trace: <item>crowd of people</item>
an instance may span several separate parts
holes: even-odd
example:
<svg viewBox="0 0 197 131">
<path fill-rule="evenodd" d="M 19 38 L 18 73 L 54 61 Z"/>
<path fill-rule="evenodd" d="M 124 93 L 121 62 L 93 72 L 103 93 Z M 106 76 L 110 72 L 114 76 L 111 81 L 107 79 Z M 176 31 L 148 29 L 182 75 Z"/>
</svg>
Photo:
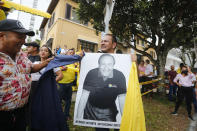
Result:
<svg viewBox="0 0 197 131">
<path fill-rule="evenodd" d="M 174 65 L 171 65 L 171 69 L 170 70 L 165 72 L 165 77 L 168 81 L 168 89 L 169 87 L 168 100 L 171 101 L 175 101 L 175 108 L 173 112 L 170 114 L 174 115 L 178 115 L 178 113 L 177 113 L 180 106 L 184 99 L 186 102 L 187 110 L 188 114 L 188 118 L 191 120 L 194 120 L 192 116 L 192 102 L 194 106 L 194 112 L 197 113 L 197 90 L 196 81 L 197 75 L 196 77 L 196 72 L 192 72 L 190 67 L 185 65 L 182 63 L 181 63 L 179 68 L 176 71 Z M 154 70 L 153 65 L 151 65 L 149 60 L 144 61 L 141 61 L 138 66 L 138 70 L 139 82 L 144 82 L 153 80 L 155 75 L 154 74 Z M 141 92 L 143 93 L 153 89 L 153 87 L 152 83 L 150 84 L 148 84 L 142 85 Z"/>
<path fill-rule="evenodd" d="M 51 49 L 46 45 L 40 46 L 35 42 L 25 43 L 26 35 L 35 36 L 35 32 L 25 29 L 19 21 L 10 19 L 7 19 L 0 22 L 0 88 L 0 117 L 1 115 L 0 124 L 0 130 L 5 131 L 11 131 L 15 130 L 20 131 L 26 131 L 26 129 L 33 131 L 70 131 L 67 122 L 70 118 L 70 110 L 72 95 L 72 87 L 76 82 L 76 72 L 79 72 L 79 62 L 84 55 L 83 50 L 76 56 L 73 48 L 64 50 L 63 52 L 59 49 L 53 54 Z M 116 38 L 110 34 L 106 34 L 101 42 L 101 49 L 102 53 L 114 53 L 117 43 Z M 109 129 L 103 128 L 95 128 L 96 131 L 109 131 Z M 28 49 L 25 52 L 20 49 L 24 43 Z M 65 101 L 63 114 L 61 101 Z M 132 57 L 132 61 L 136 61 L 136 57 Z M 147 72 L 147 75 L 152 74 Z"/>
<path fill-rule="evenodd" d="M 69 70 L 69 66 L 72 66 L 74 68 L 78 68 L 78 63 L 83 55 L 83 52 L 80 52 L 79 55 L 75 55 L 74 49 L 68 50 L 65 55 L 60 56 L 54 59 L 54 56 L 51 49 L 47 45 L 43 45 L 41 48 L 37 42 L 25 43 L 26 35 L 33 36 L 36 34 L 34 32 L 29 30 L 25 29 L 19 21 L 10 19 L 5 19 L 7 20 L 0 21 L 0 65 L 1 69 L 0 76 L 0 117 L 1 115 L 0 124 L 0 130 L 5 131 L 11 131 L 15 130 L 26 131 L 27 125 L 30 130 L 35 131 L 43 131 L 42 127 L 38 124 L 40 117 L 36 118 L 34 113 L 38 113 L 39 110 L 36 110 L 35 103 L 39 103 L 40 98 L 37 98 L 39 90 L 41 89 L 41 82 L 39 80 L 43 74 L 47 72 L 47 68 L 50 67 L 49 62 L 58 61 L 62 66 L 56 67 L 57 65 L 52 64 L 53 68 L 53 73 L 51 77 L 59 86 L 58 95 L 53 93 L 54 100 L 59 99 L 56 97 L 60 97 L 59 101 L 60 100 L 66 101 L 65 110 L 64 109 L 65 115 L 63 122 L 65 124 L 69 116 L 69 111 L 71 102 L 72 90 L 72 86 L 75 79 L 75 70 Z M 27 45 L 27 52 L 20 51 L 23 44 Z M 58 123 L 57 123 L 56 127 L 52 128 L 51 131 L 59 130 Z M 69 130 L 66 123 L 62 129 Z M 54 89 L 56 92 L 56 84 Z M 61 64 L 67 63 L 64 65 Z"/>
<path fill-rule="evenodd" d="M 139 80 L 139 82 L 143 82 L 150 81 L 156 77 L 157 76 L 156 74 L 156 70 L 155 72 L 154 68 L 152 64 L 150 64 L 150 60 L 147 59 L 144 63 L 143 59 L 140 63 L 139 62 L 138 69 L 139 74 L 138 72 Z M 153 89 L 152 83 L 150 84 L 148 84 L 142 85 L 141 92 L 143 93 L 148 91 L 152 89 Z"/>
<path fill-rule="evenodd" d="M 168 99 L 171 101 L 175 101 L 175 108 L 173 112 L 170 114 L 174 115 L 178 115 L 178 113 L 177 113 L 180 106 L 184 99 L 185 99 L 186 104 L 187 108 L 188 116 L 189 119 L 194 121 L 193 117 L 192 116 L 192 104 L 193 102 L 195 114 L 197 110 L 196 97 L 196 77 L 195 73 L 193 73 L 190 67 L 185 65 L 182 62 L 176 72 L 175 69 L 174 65 L 171 65 L 171 70 L 166 73 L 169 81 L 169 90 Z"/>
<path fill-rule="evenodd" d="M 70 112 L 72 96 L 72 86 L 77 84 L 77 73 L 79 72 L 80 60 L 84 56 L 84 52 L 82 50 L 77 56 L 74 48 L 68 49 L 65 45 L 63 50 L 59 47 L 55 49 L 53 55 L 51 48 L 46 45 L 41 46 L 35 42 L 25 43 L 26 36 L 35 36 L 34 32 L 24 28 L 20 22 L 16 20 L 7 19 L 0 22 L 0 88 L 0 130 L 5 131 L 11 131 L 15 130 L 20 131 L 26 131 L 27 127 L 29 131 L 69 131 L 69 127 L 67 121 L 71 119 Z M 171 101 L 176 101 L 175 108 L 171 114 L 176 115 L 181 104 L 184 99 L 186 100 L 187 111 L 189 119 L 194 120 L 192 116 L 192 102 L 194 105 L 195 112 L 197 112 L 196 85 L 196 76 L 189 67 L 188 67 L 181 62 L 180 67 L 176 72 L 174 65 L 171 66 L 171 70 L 167 72 L 167 77 L 169 81 L 169 90 L 168 99 Z M 153 65 L 151 65 L 149 60 L 141 61 L 138 66 L 139 78 L 139 82 L 151 81 L 156 76 Z M 106 34 L 101 42 L 101 48 L 100 52 L 105 53 L 114 53 L 117 43 L 116 38 L 110 34 Z M 50 80 L 55 82 L 55 84 L 50 85 L 54 89 L 49 96 L 53 97 L 55 107 L 49 102 L 44 104 L 40 97 L 41 96 L 43 91 L 47 92 L 46 88 L 42 88 L 43 84 L 42 80 L 44 81 L 46 77 L 51 78 Z M 49 126 L 49 123 L 42 123 L 44 118 L 50 118 L 47 116 L 42 117 L 42 111 L 47 109 L 40 109 L 40 107 L 36 107 L 36 103 L 41 103 L 55 109 L 58 110 L 52 118 L 47 120 L 53 122 L 53 126 Z M 153 88 L 152 84 L 147 84 L 142 86 L 141 92 L 143 93 Z M 98 117 L 102 117 L 102 113 L 112 119 L 110 115 L 104 111 L 101 113 L 97 112 Z M 95 128 L 96 131 L 108 131 L 111 129 L 101 128 Z M 22 51 L 21 48 L 24 43 L 27 48 L 26 52 Z M 84 92 L 90 93 L 91 89 L 89 86 Z M 111 60 L 113 64 L 113 56 L 107 56 Z M 52 73 L 48 73 L 50 69 L 52 69 Z M 133 57 L 132 61 L 137 61 Z M 86 111 L 86 116 L 90 117 Z M 104 110 L 108 110 L 107 106 Z M 90 119 L 94 119 L 92 115 Z M 63 109 L 62 111 L 62 105 L 64 105 Z M 118 94 L 124 94 L 122 92 Z M 87 96 L 87 102 L 89 93 Z M 117 131 L 119 129 L 113 129 Z M 125 91 L 126 93 L 126 86 Z"/>
</svg>

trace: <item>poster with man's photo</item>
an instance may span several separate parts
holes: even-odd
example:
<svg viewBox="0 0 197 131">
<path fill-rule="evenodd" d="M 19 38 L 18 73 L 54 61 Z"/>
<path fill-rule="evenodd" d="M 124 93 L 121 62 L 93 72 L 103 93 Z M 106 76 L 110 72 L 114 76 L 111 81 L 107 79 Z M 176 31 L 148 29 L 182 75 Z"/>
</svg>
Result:
<svg viewBox="0 0 197 131">
<path fill-rule="evenodd" d="M 131 56 L 124 54 L 90 53 L 86 53 L 83 59 L 82 58 L 80 73 L 79 84 L 76 101 L 75 105 L 74 118 L 74 125 L 103 128 L 109 128 L 118 129 L 120 128 L 121 118 L 123 111 L 124 104 L 128 82 L 131 65 Z"/>
</svg>

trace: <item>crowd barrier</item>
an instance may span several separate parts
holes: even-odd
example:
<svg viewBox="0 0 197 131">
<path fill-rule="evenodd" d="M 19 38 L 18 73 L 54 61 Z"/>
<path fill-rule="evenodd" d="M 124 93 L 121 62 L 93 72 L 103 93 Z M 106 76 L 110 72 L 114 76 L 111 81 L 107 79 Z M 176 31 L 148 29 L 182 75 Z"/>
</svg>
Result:
<svg viewBox="0 0 197 131">
<path fill-rule="evenodd" d="M 159 78 L 149 81 L 139 83 L 140 85 L 144 85 L 154 83 L 159 81 L 163 79 L 163 77 L 159 77 Z M 160 86 L 158 86 L 154 88 L 153 89 L 143 93 L 142 96 L 143 96 L 153 91 L 153 90 L 158 88 Z"/>
<path fill-rule="evenodd" d="M 138 83 L 141 85 L 144 85 L 154 83 L 159 81 L 163 79 L 164 78 L 160 77 L 156 79 L 150 81 L 142 82 Z M 147 94 L 153 91 L 153 90 L 158 88 L 160 86 L 153 88 L 153 89 L 143 93 L 142 96 Z M 78 87 L 77 86 L 73 86 L 72 89 L 73 91 L 77 91 L 78 89 Z M 161 84 L 160 83 L 160 85 L 161 85 Z"/>
</svg>

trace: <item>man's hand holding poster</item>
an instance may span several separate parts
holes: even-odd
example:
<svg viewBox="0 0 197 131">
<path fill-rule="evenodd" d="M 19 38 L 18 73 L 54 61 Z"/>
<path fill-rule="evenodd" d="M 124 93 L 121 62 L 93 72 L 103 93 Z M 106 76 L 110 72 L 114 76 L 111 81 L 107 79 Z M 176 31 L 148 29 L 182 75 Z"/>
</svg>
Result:
<svg viewBox="0 0 197 131">
<path fill-rule="evenodd" d="M 83 59 L 81 63 L 81 67 L 79 84 L 76 101 L 75 105 L 74 122 L 75 125 L 88 126 L 92 127 L 107 128 L 112 128 L 116 129 L 120 128 L 121 118 L 123 111 L 124 104 L 128 82 L 131 65 L 131 59 L 130 55 L 114 54 L 91 53 L 87 53 Z"/>
</svg>

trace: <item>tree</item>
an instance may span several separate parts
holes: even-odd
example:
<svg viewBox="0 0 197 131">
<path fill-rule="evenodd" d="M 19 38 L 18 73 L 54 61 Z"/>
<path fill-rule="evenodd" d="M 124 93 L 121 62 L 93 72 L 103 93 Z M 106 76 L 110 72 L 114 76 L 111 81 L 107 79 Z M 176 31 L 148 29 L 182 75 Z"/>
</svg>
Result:
<svg viewBox="0 0 197 131">
<path fill-rule="evenodd" d="M 193 31 L 190 26 L 197 21 L 197 5 L 196 0 L 116 0 L 116 2 L 112 18 L 110 22 L 110 29 L 113 34 L 126 43 L 128 48 L 130 47 L 134 49 L 138 52 L 148 57 L 156 66 L 159 71 L 159 75 L 163 75 L 167 54 L 170 49 L 179 47 L 181 44 L 183 47 L 191 41 L 193 36 L 192 34 L 196 35 L 197 29 L 197 25 L 193 26 Z M 104 16 L 103 12 L 106 4 L 106 0 L 96 0 L 92 3 L 84 0 L 81 0 L 78 12 L 79 18 L 83 21 L 90 21 L 94 28 L 98 31 L 104 31 L 104 21 L 103 23 Z M 138 49 L 134 39 L 134 45 L 131 44 L 132 38 L 134 38 L 133 35 L 146 42 L 147 44 L 143 51 Z M 155 49 L 157 56 L 156 60 L 150 55 L 146 51 L 151 48 Z"/>
<path fill-rule="evenodd" d="M 184 64 L 188 64 L 192 67 L 190 68 L 194 68 L 194 66 L 196 62 L 196 57 L 194 48 L 192 47 L 187 48 L 185 47 L 183 48 L 182 46 L 178 48 L 177 47 L 176 51 L 178 55 L 178 56 L 182 61 Z M 187 63 L 188 60 L 189 63 Z M 189 45 L 191 45 L 190 43 Z"/>
<path fill-rule="evenodd" d="M 40 45 L 41 41 L 40 39 L 35 39 L 35 42 Z"/>
</svg>

